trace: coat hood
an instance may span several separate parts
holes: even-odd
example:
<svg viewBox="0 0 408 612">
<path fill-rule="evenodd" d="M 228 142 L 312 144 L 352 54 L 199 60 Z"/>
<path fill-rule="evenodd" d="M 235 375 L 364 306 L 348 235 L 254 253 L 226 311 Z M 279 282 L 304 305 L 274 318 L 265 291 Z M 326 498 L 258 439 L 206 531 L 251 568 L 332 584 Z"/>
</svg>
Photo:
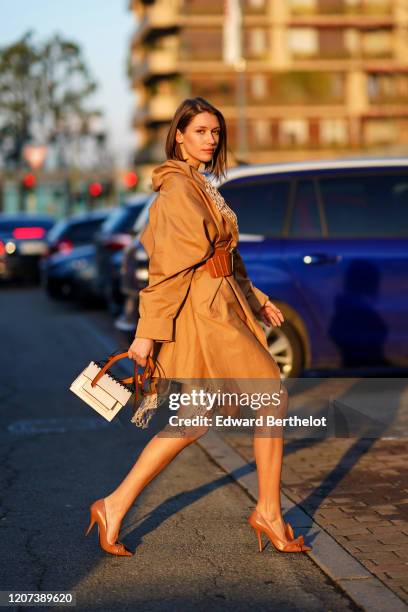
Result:
<svg viewBox="0 0 408 612">
<path fill-rule="evenodd" d="M 194 173 L 199 172 L 196 170 L 186 162 L 179 160 L 167 160 L 162 164 L 154 169 L 152 173 L 152 187 L 154 191 L 159 191 L 161 187 L 167 178 L 171 175 L 175 173 L 179 174 L 183 174 L 191 178 L 194 178 Z"/>
</svg>

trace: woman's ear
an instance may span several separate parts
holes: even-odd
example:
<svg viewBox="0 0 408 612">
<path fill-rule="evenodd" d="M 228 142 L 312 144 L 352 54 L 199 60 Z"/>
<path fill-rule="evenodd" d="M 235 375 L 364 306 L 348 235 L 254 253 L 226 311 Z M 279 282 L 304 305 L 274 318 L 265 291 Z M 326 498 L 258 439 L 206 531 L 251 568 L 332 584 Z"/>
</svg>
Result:
<svg viewBox="0 0 408 612">
<path fill-rule="evenodd" d="M 184 143 L 183 142 L 183 136 L 182 132 L 178 129 L 177 128 L 176 135 L 176 142 L 180 144 Z"/>
</svg>

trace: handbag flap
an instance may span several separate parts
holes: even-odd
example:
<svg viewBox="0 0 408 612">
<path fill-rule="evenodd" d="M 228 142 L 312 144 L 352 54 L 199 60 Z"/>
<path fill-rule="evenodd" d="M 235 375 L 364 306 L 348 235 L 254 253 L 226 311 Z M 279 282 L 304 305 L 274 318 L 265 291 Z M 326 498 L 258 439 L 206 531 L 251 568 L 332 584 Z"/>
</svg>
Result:
<svg viewBox="0 0 408 612">
<path fill-rule="evenodd" d="M 98 384 L 92 387 L 90 380 L 86 379 L 82 387 L 84 391 L 96 399 L 108 409 L 110 410 L 114 408 L 118 401 L 115 397 L 104 390 Z"/>
<path fill-rule="evenodd" d="M 97 395 L 95 393 L 95 389 L 99 388 L 103 392 L 112 397 L 115 402 L 119 401 L 122 405 L 126 404 L 132 394 L 132 392 L 109 376 L 109 374 L 104 374 L 102 377 L 94 387 L 91 386 L 91 382 L 100 371 L 101 368 L 92 361 L 82 373 L 89 379 L 89 388 L 87 385 L 86 390 L 98 399 Z M 101 399 L 100 401 L 105 402 Z"/>
</svg>

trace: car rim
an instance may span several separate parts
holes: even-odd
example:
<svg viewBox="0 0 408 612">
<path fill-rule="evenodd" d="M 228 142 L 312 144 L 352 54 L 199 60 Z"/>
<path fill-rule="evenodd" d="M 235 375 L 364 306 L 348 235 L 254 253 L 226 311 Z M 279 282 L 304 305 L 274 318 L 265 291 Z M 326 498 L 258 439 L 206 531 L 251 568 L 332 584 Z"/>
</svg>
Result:
<svg viewBox="0 0 408 612">
<path fill-rule="evenodd" d="M 289 376 L 293 368 L 293 350 L 288 338 L 281 329 L 274 328 L 266 328 L 266 333 L 269 351 L 279 367 L 283 378 Z"/>
</svg>

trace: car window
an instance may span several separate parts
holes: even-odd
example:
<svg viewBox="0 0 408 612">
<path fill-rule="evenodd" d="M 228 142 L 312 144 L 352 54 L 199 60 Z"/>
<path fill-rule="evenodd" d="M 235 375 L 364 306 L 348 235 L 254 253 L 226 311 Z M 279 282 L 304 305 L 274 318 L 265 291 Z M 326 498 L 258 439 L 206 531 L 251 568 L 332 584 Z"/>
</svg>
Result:
<svg viewBox="0 0 408 612">
<path fill-rule="evenodd" d="M 119 208 L 113 212 L 105 222 L 101 228 L 101 233 L 105 234 L 120 233 L 125 233 L 131 231 L 143 207 L 142 202 L 140 205 L 134 206 L 128 206 Z"/>
<path fill-rule="evenodd" d="M 301 180 L 297 182 L 289 228 L 289 235 L 292 237 L 306 238 L 321 237 L 321 226 L 318 202 L 314 183 L 310 180 Z"/>
<path fill-rule="evenodd" d="M 104 220 L 103 218 L 99 219 L 95 219 L 73 224 L 69 225 L 66 230 L 60 237 L 66 240 L 68 240 L 75 244 L 83 243 L 92 242 L 95 235 L 100 228 Z"/>
<path fill-rule="evenodd" d="M 383 174 L 379 173 L 374 174 L 339 176 L 334 177 L 320 178 L 319 183 L 328 229 L 329 235 L 333 237 L 395 237 L 408 235 L 408 173 Z"/>
<path fill-rule="evenodd" d="M 62 220 L 57 221 L 50 231 L 49 232 L 47 236 L 47 239 L 51 242 L 58 240 L 63 233 L 67 226 L 67 221 L 64 219 L 60 219 Z"/>
<path fill-rule="evenodd" d="M 240 233 L 268 236 L 280 236 L 282 232 L 284 216 L 288 199 L 289 187 L 289 181 L 275 180 L 269 176 L 262 176 L 256 177 L 252 176 L 229 181 L 221 186 L 219 190 L 228 204 L 237 215 Z"/>
</svg>

